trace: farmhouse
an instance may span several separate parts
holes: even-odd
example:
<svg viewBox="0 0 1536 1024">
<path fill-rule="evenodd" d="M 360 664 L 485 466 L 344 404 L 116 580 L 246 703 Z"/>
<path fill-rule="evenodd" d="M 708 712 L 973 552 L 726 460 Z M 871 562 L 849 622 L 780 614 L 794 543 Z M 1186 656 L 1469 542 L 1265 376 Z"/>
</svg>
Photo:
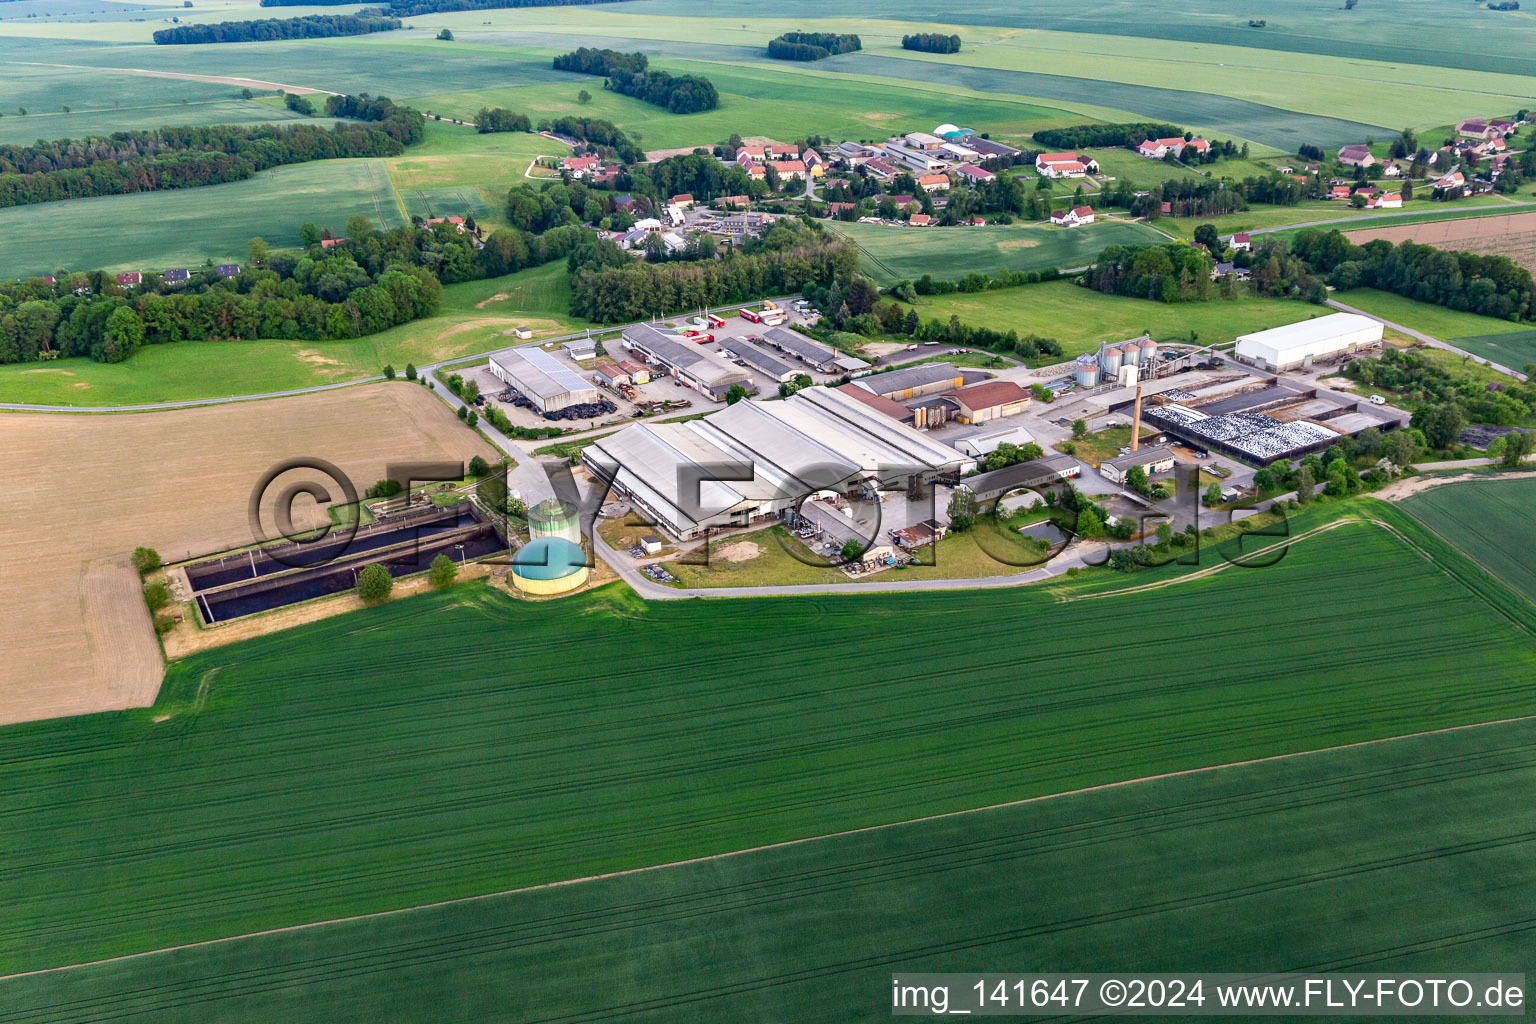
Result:
<svg viewBox="0 0 1536 1024">
<path fill-rule="evenodd" d="M 1065 455 L 1052 455 L 962 479 L 957 486 L 971 492 L 978 502 L 990 502 L 1018 489 L 1042 487 L 1080 475 L 1082 468 L 1075 458 Z"/>
<path fill-rule="evenodd" d="M 1247 251 L 1251 250 L 1251 234 L 1246 232 L 1239 232 L 1233 234 L 1229 239 L 1229 245 L 1236 251 Z"/>
<path fill-rule="evenodd" d="M 958 180 L 974 185 L 995 180 L 997 176 L 992 172 L 970 164 L 964 164 L 955 168 L 952 172 Z"/>
<path fill-rule="evenodd" d="M 1456 130 L 1458 135 L 1471 138 L 1488 139 L 1492 133 L 1489 124 L 1484 118 L 1467 118 L 1457 123 Z"/>
<path fill-rule="evenodd" d="M 1171 470 L 1175 462 L 1173 452 L 1165 446 L 1150 446 L 1134 452 L 1105 460 L 1097 467 L 1101 475 L 1112 483 L 1123 484 L 1127 473 L 1135 466 L 1140 466 L 1149 477 L 1155 474 Z"/>
<path fill-rule="evenodd" d="M 503 349 L 489 356 L 489 368 L 494 375 L 519 391 L 541 412 L 553 412 L 575 405 L 596 403 L 601 399 L 594 385 L 560 362 L 551 354 L 536 346 Z"/>
<path fill-rule="evenodd" d="M 1090 159 L 1081 158 L 1076 152 L 1057 152 L 1055 153 L 1042 153 L 1036 157 L 1035 166 L 1038 173 L 1047 178 L 1072 178 L 1083 177 L 1098 170 L 1098 164 Z"/>
<path fill-rule="evenodd" d="M 1069 209 L 1051 212 L 1051 221 L 1053 225 L 1068 227 L 1074 227 L 1093 223 L 1095 218 L 1094 210 L 1087 206 L 1074 206 Z"/>
<path fill-rule="evenodd" d="M 909 226 L 920 227 L 932 226 L 932 216 L 922 213 L 912 213 L 908 220 Z"/>
<path fill-rule="evenodd" d="M 916 180 L 919 187 L 926 191 L 947 190 L 950 186 L 950 180 L 946 174 L 936 173 L 919 176 Z"/>
<path fill-rule="evenodd" d="M 723 401 L 733 384 L 750 388 L 751 376 L 705 346 L 685 342 L 672 335 L 649 325 L 638 325 L 624 330 L 621 339 L 624 348 L 659 366 L 682 383 L 717 401 Z"/>
<path fill-rule="evenodd" d="M 1030 394 L 1013 381 L 993 380 L 949 392 L 946 396 L 954 401 L 958 409 L 957 419 L 962 423 L 977 424 L 1023 412 L 1030 405 Z"/>
<path fill-rule="evenodd" d="M 1168 147 L 1159 139 L 1148 139 L 1139 144 L 1136 148 L 1136 153 L 1140 156 L 1150 159 L 1161 159 L 1168 153 Z"/>
<path fill-rule="evenodd" d="M 582 461 L 590 470 L 605 476 L 613 473 L 613 490 L 650 514 L 672 535 L 684 541 L 714 530 L 777 518 L 806 496 L 825 489 L 850 493 L 905 487 L 913 478 L 924 481 L 969 471 L 975 463 L 952 448 L 930 440 L 840 390 L 816 387 L 802 390 L 784 401 L 743 401 L 700 419 L 681 423 L 637 423 L 596 441 L 583 452 Z"/>
<path fill-rule="evenodd" d="M 883 181 L 887 181 L 894 177 L 901 172 L 901 168 L 891 161 L 882 156 L 868 159 L 864 165 L 866 172 Z"/>
<path fill-rule="evenodd" d="M 1401 208 L 1403 204 L 1401 192 L 1382 192 L 1371 199 L 1367 204 L 1368 208 L 1375 209 L 1390 209 Z"/>
<path fill-rule="evenodd" d="M 798 160 L 787 160 L 785 161 L 773 161 L 767 165 L 783 180 L 791 180 L 804 179 L 806 172 L 806 166 Z"/>
<path fill-rule="evenodd" d="M 179 285 L 187 283 L 189 279 L 189 271 L 184 268 L 177 268 L 164 271 L 162 278 L 165 284 L 170 285 Z"/>
<path fill-rule="evenodd" d="M 1348 185 L 1334 185 L 1330 187 L 1328 198 L 1332 200 L 1348 200 L 1350 197 L 1350 190 Z"/>
<path fill-rule="evenodd" d="M 1237 337 L 1235 353 L 1237 359 L 1272 372 L 1279 372 L 1309 365 L 1313 360 L 1326 359 L 1353 352 L 1362 347 L 1379 343 L 1383 336 L 1383 324 L 1360 314 L 1336 313 L 1293 324 Z"/>
<path fill-rule="evenodd" d="M 575 178 L 584 178 L 593 173 L 600 165 L 599 158 L 590 156 L 568 156 L 561 161 L 561 170 L 569 172 Z"/>
<path fill-rule="evenodd" d="M 1374 165 L 1376 162 L 1367 145 L 1359 144 L 1342 147 L 1338 152 L 1337 157 L 1340 164 L 1353 167 L 1369 167 Z"/>
<path fill-rule="evenodd" d="M 141 274 L 138 272 L 121 272 L 116 274 L 116 283 L 122 287 L 137 287 L 141 282 Z"/>
</svg>

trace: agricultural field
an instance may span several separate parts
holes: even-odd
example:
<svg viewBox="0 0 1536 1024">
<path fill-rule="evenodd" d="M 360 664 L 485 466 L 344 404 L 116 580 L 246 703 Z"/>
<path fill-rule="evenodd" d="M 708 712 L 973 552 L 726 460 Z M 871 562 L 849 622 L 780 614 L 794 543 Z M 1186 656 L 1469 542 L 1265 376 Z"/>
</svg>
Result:
<svg viewBox="0 0 1536 1024">
<path fill-rule="evenodd" d="M 1357 288 L 1334 296 L 1340 302 L 1454 345 L 1474 354 L 1516 369 L 1536 360 L 1536 333 L 1529 325 L 1466 313 L 1373 289 Z"/>
<path fill-rule="evenodd" d="M 0 365 L 0 402 L 93 408 L 259 394 L 363 379 L 379 375 L 387 364 L 402 373 L 409 362 L 419 366 L 505 347 L 510 341 L 503 333 L 518 325 L 532 326 L 538 339 L 579 331 L 586 323 L 569 316 L 569 285 L 563 261 L 499 278 L 446 286 L 440 314 L 357 340 L 185 342 L 145 346 L 124 362 L 104 365 L 84 357 L 40 363 Z"/>
<path fill-rule="evenodd" d="M 9 275 L 26 277 L 61 270 L 159 270 L 221 262 L 246 262 L 247 240 L 259 235 L 278 248 L 300 245 L 300 225 L 308 220 L 341 234 L 347 218 L 360 213 L 384 228 L 400 226 L 405 220 L 382 160 L 323 161 L 272 168 L 246 180 L 191 189 L 88 198 L 0 209 L 0 264 Z"/>
<path fill-rule="evenodd" d="M 1179 635 L 1128 635 L 1120 627 L 1144 602 L 1108 575 L 1040 590 L 850 596 L 829 616 L 826 601 L 789 598 L 646 603 L 616 585 L 549 603 L 525 603 L 477 584 L 390 604 L 174 662 L 154 708 L 0 731 L 0 808 L 14 837 L 0 853 L 0 890 L 11 924 L 0 937 L 0 972 L 24 970 L 634 868 L 1175 771 L 1528 713 L 1536 674 L 1531 615 L 1504 605 L 1510 594 L 1387 506 L 1367 500 L 1297 519 L 1296 533 L 1348 512 L 1384 517 L 1397 532 L 1361 522 L 1310 535 L 1267 571 L 1222 571 L 1161 590 L 1158 607 L 1171 620 L 1207 623 L 1198 648 Z M 956 621 L 1004 619 L 1032 624 L 914 674 L 847 655 L 870 637 L 897 628 L 914 649 L 954 649 Z M 217 460 L 232 503 L 244 503 L 245 469 L 266 456 L 254 446 L 238 458 L 210 451 L 180 464 Z M 135 541 L 183 545 L 192 502 L 152 530 L 134 523 Z M 1310 638 L 1278 659 L 1252 659 L 1251 629 Z M 392 449 L 375 422 L 330 415 L 328 425 L 348 424 L 371 453 Z M 612 658 L 613 622 L 649 639 Z M 701 635 L 731 636 L 733 659 L 697 642 Z M 467 453 L 444 412 L 450 433 L 439 442 L 457 458 Z M 202 529 L 227 540 L 235 525 L 215 516 Z M 773 664 L 772 682 L 739 666 Z M 1411 675 L 1385 672 L 1386 662 L 1415 666 Z M 1114 671 L 1134 651 L 1137 673 Z M 1028 677 L 1003 670 L 1028 660 Z M 60 452 L 52 421 L 49 460 Z"/>
<path fill-rule="evenodd" d="M 1536 601 L 1536 568 L 1528 556 L 1536 542 L 1536 522 L 1529 513 L 1536 501 L 1536 479 L 1526 478 L 1455 483 L 1425 490 L 1404 500 L 1401 508 L 1493 575 L 1532 601 Z"/>
<path fill-rule="evenodd" d="M 1176 971 L 1191 963 L 1222 972 L 1325 970 L 1405 972 L 1442 970 L 1447 945 L 1465 970 L 1521 972 L 1536 954 L 1516 894 L 1536 887 L 1536 859 L 1525 855 L 1536 812 L 1508 795 L 1536 786 L 1536 727 L 1526 721 L 1421 736 L 1027 802 L 564 886 L 496 895 L 457 904 L 248 938 L 2 982 L 0 992 L 18 1019 L 74 1024 L 112 1014 L 191 1024 L 209 1019 L 344 1023 L 386 1019 L 529 1022 L 558 1019 L 656 1021 L 823 1020 L 888 1021 L 892 972 L 973 970 L 981 963 L 1020 963 L 1041 971 Z"/>
<path fill-rule="evenodd" d="M 1325 315 L 1329 310 L 1298 301 L 1266 298 L 1245 293 L 1231 300 L 1170 304 L 1100 294 L 1066 280 L 1035 285 L 972 293 L 924 296 L 915 308 L 922 318 L 944 321 L 956 314 L 966 324 L 1056 338 L 1069 356 L 1096 348 L 1100 341 L 1122 341 L 1149 331 L 1154 339 L 1167 342 L 1190 342 L 1192 331 L 1201 345 L 1233 342 L 1238 335 Z"/>
<path fill-rule="evenodd" d="M 991 274 L 1002 268 L 1013 270 L 1063 269 L 1090 264 L 1106 246 L 1114 244 L 1150 244 L 1167 240 L 1145 224 L 1103 219 L 1081 228 L 1061 228 L 1038 224 L 990 225 L 979 227 L 945 227 L 913 228 L 905 226 L 828 222 L 828 229 L 849 239 L 861 250 L 864 271 L 883 285 L 932 273 L 935 278 L 956 280 L 973 271 Z"/>
<path fill-rule="evenodd" d="M 1531 270 L 1536 270 L 1536 212 L 1522 212 L 1499 217 L 1487 217 L 1470 220 L 1439 221 L 1408 226 L 1383 226 L 1348 232 L 1347 237 L 1357 245 L 1377 238 L 1393 242 L 1412 241 L 1451 250 L 1503 255 Z"/>
<path fill-rule="evenodd" d="M 381 476 L 386 459 L 464 459 L 493 452 L 457 420 L 445 404 L 422 387 L 398 383 L 262 402 L 109 417 L 0 413 L 0 437 L 12 477 L 29 483 L 0 495 L 0 569 L 9 583 L 0 594 L 0 616 L 11 625 L 0 675 L 0 723 L 149 705 L 160 685 L 163 661 L 127 555 L 139 544 L 154 547 L 168 560 L 251 542 L 246 503 L 259 476 L 278 461 L 298 455 L 321 456 L 353 474 L 361 490 Z"/>
<path fill-rule="evenodd" d="M 503 224 L 506 193 L 510 188 L 527 182 L 530 165 L 538 158 L 567 154 L 569 150 L 556 141 L 529 132 L 480 134 L 473 129 L 429 120 L 425 139 L 401 156 L 384 160 L 391 182 L 410 215 L 435 216 L 473 214 L 478 223 Z"/>
</svg>

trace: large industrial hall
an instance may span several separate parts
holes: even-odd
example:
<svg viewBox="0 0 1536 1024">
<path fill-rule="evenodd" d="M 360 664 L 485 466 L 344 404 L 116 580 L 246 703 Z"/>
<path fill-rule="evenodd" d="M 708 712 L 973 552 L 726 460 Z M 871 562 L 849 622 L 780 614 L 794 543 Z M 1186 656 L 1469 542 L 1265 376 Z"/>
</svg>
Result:
<svg viewBox="0 0 1536 1024">
<path fill-rule="evenodd" d="M 742 401 L 701 419 L 687 422 L 633 424 L 592 444 L 583 452 L 583 465 L 600 476 L 614 475 L 612 490 L 650 513 L 663 528 L 680 540 L 694 539 L 710 529 L 740 526 L 778 516 L 805 496 L 820 491 L 848 492 L 886 490 L 961 475 L 974 469 L 974 460 L 870 408 L 867 404 L 832 388 L 809 388 L 783 401 Z"/>
</svg>

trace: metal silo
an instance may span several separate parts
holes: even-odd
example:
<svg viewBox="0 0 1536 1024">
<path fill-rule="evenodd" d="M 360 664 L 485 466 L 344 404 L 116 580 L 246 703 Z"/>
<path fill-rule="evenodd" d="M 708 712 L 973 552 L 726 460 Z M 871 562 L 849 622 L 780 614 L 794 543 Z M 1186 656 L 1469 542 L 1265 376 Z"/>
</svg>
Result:
<svg viewBox="0 0 1536 1024">
<path fill-rule="evenodd" d="M 528 512 L 530 541 L 545 537 L 556 537 L 580 545 L 580 526 L 578 510 L 575 506 L 556 497 L 551 497 L 541 502 Z"/>
<path fill-rule="evenodd" d="M 1123 354 L 1118 346 L 1101 347 L 1099 358 L 1100 366 L 1105 376 L 1111 379 L 1115 378 L 1121 365 Z"/>
<path fill-rule="evenodd" d="M 1084 388 L 1092 388 L 1098 385 L 1100 369 L 1097 361 L 1092 354 L 1083 354 L 1077 358 L 1075 375 L 1077 386 Z"/>
<path fill-rule="evenodd" d="M 1136 342 L 1126 342 L 1121 346 L 1122 356 L 1122 366 L 1138 366 L 1140 361 L 1140 350 Z"/>
<path fill-rule="evenodd" d="M 1140 365 L 1144 368 L 1155 365 L 1158 353 L 1158 344 L 1149 337 L 1144 337 L 1139 344 L 1141 352 L 1140 359 Z"/>
</svg>

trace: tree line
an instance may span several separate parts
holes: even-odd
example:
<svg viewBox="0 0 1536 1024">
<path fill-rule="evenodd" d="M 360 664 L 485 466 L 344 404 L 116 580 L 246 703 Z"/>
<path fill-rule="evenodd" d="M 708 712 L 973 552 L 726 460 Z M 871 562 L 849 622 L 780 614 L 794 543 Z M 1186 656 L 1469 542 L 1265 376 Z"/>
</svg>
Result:
<svg viewBox="0 0 1536 1024">
<path fill-rule="evenodd" d="M 636 163 L 644 159 L 644 153 L 640 146 L 621 129 L 611 122 L 602 119 L 567 115 L 550 120 L 540 120 L 538 127 L 540 131 L 548 131 L 578 139 L 592 146 L 608 149 L 624 163 Z"/>
<path fill-rule="evenodd" d="M 401 29 L 401 19 L 373 13 L 360 12 L 348 15 L 312 15 L 283 19 L 260 19 L 244 21 L 181 25 L 154 31 L 153 42 L 163 45 L 201 44 L 321 38 L 367 34 Z"/>
<path fill-rule="evenodd" d="M 825 32 L 812 32 L 793 31 L 785 32 L 768 43 L 768 56 L 776 59 L 802 61 L 817 61 L 833 55 L 861 50 L 861 39 L 855 34 L 841 34 Z"/>
<path fill-rule="evenodd" d="M 1033 134 L 1035 141 L 1053 150 L 1071 150 L 1094 147 L 1133 147 L 1150 138 L 1184 137 L 1184 129 L 1167 123 L 1141 122 L 1133 123 L 1089 124 L 1039 130 Z"/>
<path fill-rule="evenodd" d="M 271 167 L 324 159 L 394 156 L 420 137 L 424 122 L 418 112 L 389 104 L 390 118 L 378 127 L 342 123 L 328 129 L 315 125 L 190 126 L 118 132 L 110 136 L 40 142 L 31 146 L 0 146 L 0 208 L 87 197 L 195 187 L 245 179 Z"/>
<path fill-rule="evenodd" d="M 1456 310 L 1513 321 L 1536 320 L 1536 287 L 1531 272 L 1504 256 L 1451 251 L 1407 241 L 1396 244 L 1380 239 L 1356 246 L 1339 232 L 1308 228 L 1295 234 L 1289 249 L 1313 271 L 1337 288 L 1370 287 Z"/>
<path fill-rule="evenodd" d="M 669 313 L 753 300 L 768 295 L 795 292 L 856 274 L 858 251 L 816 227 L 792 220 L 775 223 L 762 237 L 720 257 L 696 262 L 638 263 L 609 241 L 590 242 L 568 258 L 572 288 L 571 313 L 601 323 L 622 323 Z"/>
<path fill-rule="evenodd" d="M 481 108 L 475 117 L 477 132 L 482 134 L 504 132 L 532 132 L 532 124 L 527 115 L 502 108 Z"/>
<path fill-rule="evenodd" d="M 904 49 L 945 54 L 959 52 L 962 43 L 959 35 L 948 35 L 933 33 L 917 33 L 903 36 L 901 45 Z"/>
<path fill-rule="evenodd" d="M 1205 251 L 1181 242 L 1159 245 L 1114 245 L 1106 248 L 1080 279 L 1084 286 L 1104 294 L 1142 298 L 1169 303 L 1206 300 L 1212 297 L 1214 289 L 1211 277 L 1213 263 Z"/>
<path fill-rule="evenodd" d="M 718 105 L 718 92 L 707 78 L 694 75 L 673 76 L 665 72 L 648 70 L 648 61 L 643 53 L 625 54 L 616 50 L 580 47 L 575 51 L 553 57 L 553 69 L 606 76 L 605 88 L 665 108 L 674 113 L 691 113 L 714 108 Z"/>
</svg>

